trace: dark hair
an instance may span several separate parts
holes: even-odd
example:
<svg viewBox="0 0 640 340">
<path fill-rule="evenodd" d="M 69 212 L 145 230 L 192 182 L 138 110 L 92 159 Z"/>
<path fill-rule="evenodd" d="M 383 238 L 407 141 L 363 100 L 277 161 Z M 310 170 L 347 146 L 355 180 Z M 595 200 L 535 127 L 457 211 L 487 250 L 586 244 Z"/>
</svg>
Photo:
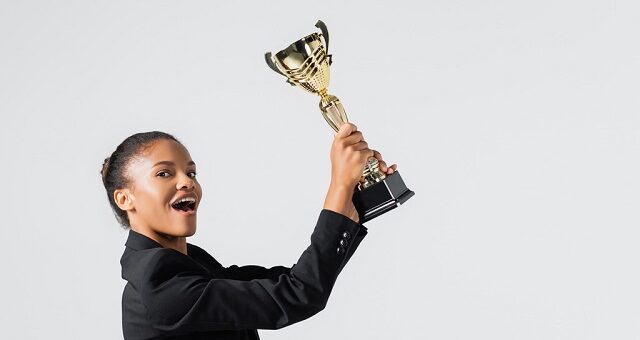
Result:
<svg viewBox="0 0 640 340">
<path fill-rule="evenodd" d="M 111 155 L 105 159 L 100 172 L 104 186 L 106 190 L 109 202 L 119 224 L 125 229 L 130 229 L 130 222 L 126 211 L 119 208 L 114 200 L 114 193 L 116 189 L 121 189 L 126 187 L 130 184 L 130 180 L 126 175 L 126 168 L 131 160 L 137 156 L 155 141 L 164 139 L 171 140 L 183 144 L 170 134 L 159 131 L 149 131 L 151 132 L 136 133 L 126 138 L 116 149 Z"/>
</svg>

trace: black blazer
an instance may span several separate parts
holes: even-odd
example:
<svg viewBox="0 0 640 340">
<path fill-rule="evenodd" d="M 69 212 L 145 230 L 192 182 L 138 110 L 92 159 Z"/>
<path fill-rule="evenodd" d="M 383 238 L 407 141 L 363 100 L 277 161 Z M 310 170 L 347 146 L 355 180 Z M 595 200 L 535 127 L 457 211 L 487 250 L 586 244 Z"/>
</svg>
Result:
<svg viewBox="0 0 640 340">
<path fill-rule="evenodd" d="M 157 242 L 130 229 L 125 249 L 120 262 L 122 266 L 122 278 L 128 281 L 124 289 L 122 299 L 123 334 L 126 339 L 259 339 L 257 329 L 278 329 L 306 319 L 322 310 L 325 306 L 338 275 L 367 233 L 366 227 L 337 212 L 322 209 L 311 237 L 311 243 L 291 268 L 282 266 L 268 268 L 252 265 L 239 267 L 235 265 L 225 268 L 204 250 L 187 242 L 187 255 L 170 248 L 164 248 Z"/>
</svg>

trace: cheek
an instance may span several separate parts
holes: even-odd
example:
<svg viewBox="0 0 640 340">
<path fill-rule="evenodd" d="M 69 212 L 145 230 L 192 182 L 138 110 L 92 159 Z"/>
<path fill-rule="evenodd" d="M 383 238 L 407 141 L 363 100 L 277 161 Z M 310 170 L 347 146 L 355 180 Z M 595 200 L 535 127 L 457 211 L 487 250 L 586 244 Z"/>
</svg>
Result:
<svg viewBox="0 0 640 340">
<path fill-rule="evenodd" d="M 164 191 L 158 186 L 149 185 L 142 191 L 138 194 L 141 199 L 142 206 L 141 208 L 146 211 L 152 212 L 161 210 L 168 206 L 168 202 L 170 201 L 171 197 Z"/>
</svg>

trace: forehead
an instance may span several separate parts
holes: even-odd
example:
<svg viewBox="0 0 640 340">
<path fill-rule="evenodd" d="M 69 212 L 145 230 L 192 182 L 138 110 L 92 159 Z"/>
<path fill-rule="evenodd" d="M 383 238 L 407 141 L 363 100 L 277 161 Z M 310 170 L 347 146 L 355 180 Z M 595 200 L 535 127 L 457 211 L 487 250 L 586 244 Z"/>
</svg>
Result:
<svg viewBox="0 0 640 340">
<path fill-rule="evenodd" d="M 181 144 L 172 140 L 163 139 L 155 141 L 144 150 L 140 153 L 145 157 L 157 159 L 162 158 L 175 158 L 172 160 L 179 160 L 183 159 L 187 161 L 191 159 L 190 155 L 187 149 Z"/>
<path fill-rule="evenodd" d="M 153 142 L 145 148 L 141 150 L 137 156 L 132 161 L 131 166 L 133 167 L 147 169 L 152 168 L 157 162 L 164 161 L 168 161 L 176 163 L 177 166 L 185 165 L 192 160 L 188 150 L 183 145 L 172 140 L 162 139 Z"/>
</svg>

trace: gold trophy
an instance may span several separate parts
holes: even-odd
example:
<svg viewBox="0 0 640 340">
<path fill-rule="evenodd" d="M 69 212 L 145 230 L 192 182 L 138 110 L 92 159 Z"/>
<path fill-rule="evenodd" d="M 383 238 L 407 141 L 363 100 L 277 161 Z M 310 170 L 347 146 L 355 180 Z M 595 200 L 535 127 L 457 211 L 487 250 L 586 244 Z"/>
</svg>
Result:
<svg viewBox="0 0 640 340">
<path fill-rule="evenodd" d="M 326 25 L 320 19 L 315 26 L 320 29 L 322 33 L 315 32 L 293 43 L 273 56 L 270 52 L 265 54 L 266 63 L 274 71 L 286 77 L 289 84 L 296 86 L 321 97 L 319 105 L 323 116 L 329 125 L 337 132 L 341 126 L 348 121 L 346 113 L 339 99 L 335 96 L 328 93 L 332 56 L 328 54 L 329 36 Z M 358 184 L 354 190 L 353 201 L 360 218 L 360 224 L 370 220 L 402 204 L 415 194 L 409 190 L 404 183 L 398 171 L 388 175 L 384 174 L 380 169 L 378 161 L 375 157 L 369 157 Z"/>
</svg>

